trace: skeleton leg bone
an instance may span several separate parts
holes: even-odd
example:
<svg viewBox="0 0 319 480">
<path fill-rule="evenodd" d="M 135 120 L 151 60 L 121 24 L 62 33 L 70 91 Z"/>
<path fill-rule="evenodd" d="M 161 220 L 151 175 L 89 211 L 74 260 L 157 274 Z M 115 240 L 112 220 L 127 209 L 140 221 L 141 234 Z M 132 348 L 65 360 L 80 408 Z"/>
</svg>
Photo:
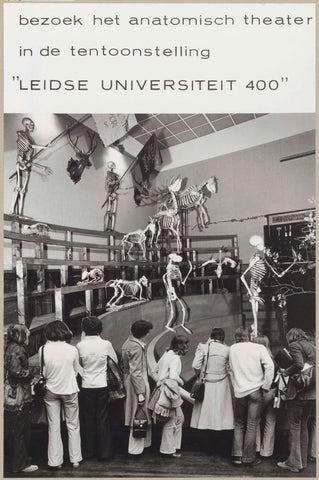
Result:
<svg viewBox="0 0 319 480">
<path fill-rule="evenodd" d="M 111 307 L 112 305 L 113 300 L 116 299 L 117 295 L 118 297 L 119 291 L 119 290 L 117 286 L 112 287 L 114 288 L 114 294 L 113 296 L 109 301 L 106 306 Z"/>
<path fill-rule="evenodd" d="M 183 317 L 182 318 L 182 323 L 179 325 L 183 328 L 184 328 L 187 333 L 192 334 L 193 332 L 185 326 L 186 313 L 186 309 L 184 304 L 182 300 L 177 296 L 176 299 L 179 303 L 181 305 Z"/>
</svg>

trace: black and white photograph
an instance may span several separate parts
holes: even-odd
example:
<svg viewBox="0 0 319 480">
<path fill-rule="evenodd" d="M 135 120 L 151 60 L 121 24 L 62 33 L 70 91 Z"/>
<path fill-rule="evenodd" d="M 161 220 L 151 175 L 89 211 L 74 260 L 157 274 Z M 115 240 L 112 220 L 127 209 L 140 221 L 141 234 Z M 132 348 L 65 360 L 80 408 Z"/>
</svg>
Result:
<svg viewBox="0 0 319 480">
<path fill-rule="evenodd" d="M 3 470 L 5 478 L 210 477 L 316 477 L 315 265 L 316 238 L 315 113 L 49 113 L 38 104 L 38 110 L 4 114 L 3 206 L 4 324 L 4 403 Z"/>
</svg>

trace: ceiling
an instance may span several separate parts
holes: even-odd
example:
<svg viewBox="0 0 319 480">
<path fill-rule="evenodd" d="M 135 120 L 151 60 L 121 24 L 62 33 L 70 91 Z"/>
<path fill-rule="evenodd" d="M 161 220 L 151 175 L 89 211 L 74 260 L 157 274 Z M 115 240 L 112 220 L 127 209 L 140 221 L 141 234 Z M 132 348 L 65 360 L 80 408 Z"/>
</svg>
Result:
<svg viewBox="0 0 319 480">
<path fill-rule="evenodd" d="M 129 131 L 129 135 L 139 142 L 144 145 L 152 133 L 156 133 L 160 149 L 164 149 L 202 137 L 234 126 L 257 118 L 266 114 L 262 113 L 256 114 L 243 113 L 231 114 L 164 114 L 135 114 L 139 123 Z"/>
</svg>

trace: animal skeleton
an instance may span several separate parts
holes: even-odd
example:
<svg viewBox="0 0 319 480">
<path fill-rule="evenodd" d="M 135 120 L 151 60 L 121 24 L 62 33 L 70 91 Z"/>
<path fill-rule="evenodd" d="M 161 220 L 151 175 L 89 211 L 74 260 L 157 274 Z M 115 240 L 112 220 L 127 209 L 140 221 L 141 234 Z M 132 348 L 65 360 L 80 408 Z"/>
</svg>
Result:
<svg viewBox="0 0 319 480">
<path fill-rule="evenodd" d="M 198 215 L 197 224 L 200 231 L 204 228 L 207 228 L 209 221 L 208 213 L 204 205 L 207 198 L 207 194 L 205 192 L 205 188 L 212 193 L 217 193 L 217 180 L 215 176 L 211 176 L 199 185 L 193 185 L 188 187 L 180 192 L 176 193 L 176 198 L 178 209 L 183 210 L 187 210 L 196 209 Z"/>
<path fill-rule="evenodd" d="M 265 248 L 263 240 L 260 236 L 255 235 L 250 238 L 249 242 L 251 246 L 255 247 L 255 251 L 251 257 L 248 268 L 243 273 L 240 278 L 246 289 L 252 306 L 252 310 L 254 321 L 252 336 L 258 336 L 258 305 L 264 303 L 263 299 L 258 295 L 261 291 L 260 286 L 269 268 L 276 277 L 281 278 L 290 270 L 297 261 L 298 257 L 293 249 L 293 253 L 294 259 L 291 265 L 289 265 L 283 272 L 278 272 L 267 260 L 270 256 L 269 250 Z M 249 271 L 251 276 L 249 286 L 246 280 L 245 276 Z"/>
<path fill-rule="evenodd" d="M 180 189 L 181 185 L 181 179 L 174 180 L 173 178 L 168 188 L 170 195 L 171 195 L 172 207 L 170 208 L 164 203 L 160 205 L 161 210 L 154 215 L 152 219 L 156 222 L 158 229 L 155 244 L 158 245 L 158 239 L 163 229 L 164 230 L 168 230 L 172 235 L 176 237 L 177 245 L 177 249 L 178 253 L 181 250 L 182 246 L 179 229 L 180 225 L 180 219 L 178 213 L 178 207 L 176 197 L 176 192 Z"/>
<path fill-rule="evenodd" d="M 224 257 L 222 260 L 222 253 L 223 249 L 219 249 L 219 258 L 217 263 L 217 261 L 213 256 L 208 260 L 202 264 L 199 268 L 202 268 L 209 264 L 217 264 L 216 273 L 218 279 L 221 278 L 223 271 L 223 265 L 228 265 L 232 268 L 235 268 L 237 264 L 234 260 L 228 257 Z"/>
<path fill-rule="evenodd" d="M 101 282 L 104 280 L 104 274 L 102 270 L 98 268 L 94 268 L 89 271 L 83 271 L 81 278 L 82 281 L 81 281 L 76 284 L 81 285 L 93 284 Z"/>
<path fill-rule="evenodd" d="M 24 233 L 27 233 L 42 236 L 49 236 L 50 226 L 47 224 L 39 222 L 31 225 L 24 225 L 24 227 L 23 227 L 26 232 Z"/>
<path fill-rule="evenodd" d="M 127 253 L 129 260 L 135 260 L 130 254 L 131 249 L 133 248 L 134 244 L 139 245 L 142 251 L 143 257 L 146 260 L 146 238 L 147 240 L 146 231 L 150 231 L 153 239 L 155 232 L 154 221 L 150 216 L 150 220 L 144 230 L 140 229 L 128 233 L 124 235 L 121 241 L 123 256 L 125 260 L 125 253 L 126 255 L 125 246 L 128 245 L 129 247 Z"/>
<path fill-rule="evenodd" d="M 143 275 L 139 280 L 129 281 L 120 279 L 112 280 L 106 283 L 105 288 L 109 287 L 114 289 L 114 294 L 107 304 L 108 307 L 112 307 L 116 306 L 121 299 L 125 296 L 137 300 L 143 300 L 142 293 L 142 287 L 148 287 L 148 279 Z"/>
<path fill-rule="evenodd" d="M 174 319 L 174 311 L 173 302 L 177 301 L 180 305 L 182 310 L 182 322 L 180 326 L 185 329 L 187 333 L 191 334 L 193 332 L 185 326 L 186 309 L 184 304 L 177 294 L 172 282 L 175 281 L 185 286 L 187 279 L 193 268 L 191 263 L 192 262 L 188 261 L 190 268 L 183 281 L 182 276 L 180 269 L 178 265 L 182 260 L 182 256 L 173 253 L 168 256 L 169 258 L 169 262 L 166 268 L 166 272 L 162 277 L 166 291 L 167 297 L 169 303 L 170 311 L 169 318 L 165 328 L 171 331 L 176 332 L 171 326 Z"/>
<path fill-rule="evenodd" d="M 106 199 L 101 208 L 103 208 L 106 204 L 106 212 L 104 218 L 104 226 L 105 230 L 114 230 L 118 199 L 118 192 L 120 185 L 120 178 L 118 174 L 114 171 L 116 167 L 114 161 L 108 161 L 107 164 L 108 169 L 106 173 L 105 184 L 106 195 Z"/>
<path fill-rule="evenodd" d="M 23 213 L 24 201 L 29 181 L 31 169 L 34 165 L 48 175 L 52 173 L 51 169 L 37 163 L 33 164 L 32 160 L 34 151 L 35 148 L 42 149 L 48 148 L 51 145 L 43 146 L 33 144 L 30 135 L 35 130 L 35 124 L 31 118 L 26 117 L 22 119 L 22 125 L 26 128 L 23 130 L 17 131 L 17 146 L 16 175 L 16 185 L 13 194 L 11 209 L 13 214 L 22 215 Z"/>
<path fill-rule="evenodd" d="M 70 158 L 67 166 L 67 170 L 69 174 L 71 179 L 75 184 L 79 182 L 85 168 L 89 168 L 92 165 L 89 159 L 90 155 L 92 155 L 95 150 L 97 146 L 97 141 L 94 142 L 95 136 L 94 132 L 93 134 L 88 133 L 90 144 L 89 151 L 85 152 L 78 147 L 77 144 L 79 137 L 77 135 L 75 142 L 71 139 L 70 134 L 70 130 L 67 131 L 67 137 L 71 146 L 75 152 L 77 159 Z"/>
</svg>

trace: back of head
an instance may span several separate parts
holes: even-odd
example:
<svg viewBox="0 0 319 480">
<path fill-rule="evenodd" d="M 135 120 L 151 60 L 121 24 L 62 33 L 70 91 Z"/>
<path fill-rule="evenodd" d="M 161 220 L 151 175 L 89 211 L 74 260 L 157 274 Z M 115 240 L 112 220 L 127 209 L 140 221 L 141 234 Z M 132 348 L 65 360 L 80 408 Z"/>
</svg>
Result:
<svg viewBox="0 0 319 480">
<path fill-rule="evenodd" d="M 242 327 L 240 327 L 235 330 L 234 338 L 236 343 L 244 342 L 248 342 L 249 340 L 249 334 L 248 330 Z"/>
<path fill-rule="evenodd" d="M 147 321 L 143 320 L 139 320 L 135 322 L 134 322 L 131 327 L 131 332 L 134 337 L 138 339 L 143 337 L 153 328 L 153 324 Z"/>
<path fill-rule="evenodd" d="M 218 327 L 214 327 L 211 332 L 210 338 L 214 340 L 219 340 L 217 341 L 223 342 L 225 337 L 225 333 L 223 329 Z"/>
<path fill-rule="evenodd" d="M 265 346 L 267 350 L 270 355 L 271 356 L 272 356 L 272 352 L 271 351 L 269 338 L 265 335 L 257 335 L 259 336 L 255 337 L 252 339 L 253 343 L 261 344 L 261 345 Z"/>
<path fill-rule="evenodd" d="M 83 332 L 88 336 L 100 335 L 102 331 L 103 328 L 102 323 L 100 319 L 94 316 L 90 316 L 88 317 L 84 317 L 82 320 L 81 327 Z"/>
<path fill-rule="evenodd" d="M 44 331 L 46 339 L 50 341 L 63 341 L 70 342 L 70 341 L 72 337 L 72 333 L 68 327 L 65 323 L 59 320 L 57 320 L 47 324 Z"/>
<path fill-rule="evenodd" d="M 8 346 L 11 343 L 15 343 L 21 345 L 25 345 L 28 343 L 29 331 L 27 327 L 23 324 L 12 324 L 7 328 L 6 337 Z"/>
<path fill-rule="evenodd" d="M 301 329 L 299 328 L 292 328 L 287 332 L 286 339 L 288 344 L 290 344 L 296 341 L 301 340 L 308 340 L 306 333 Z"/>
<path fill-rule="evenodd" d="M 184 354 L 185 352 L 188 348 L 189 343 L 189 339 L 184 335 L 175 335 L 172 340 L 169 349 L 172 350 L 179 355 Z"/>
</svg>

